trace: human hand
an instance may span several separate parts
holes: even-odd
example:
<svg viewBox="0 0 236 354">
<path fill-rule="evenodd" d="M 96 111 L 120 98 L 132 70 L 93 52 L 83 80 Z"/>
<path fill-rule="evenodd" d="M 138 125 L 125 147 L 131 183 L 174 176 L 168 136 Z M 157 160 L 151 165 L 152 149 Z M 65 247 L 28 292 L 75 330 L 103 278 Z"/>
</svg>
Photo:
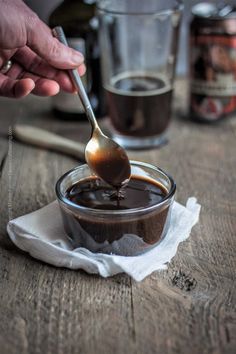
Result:
<svg viewBox="0 0 236 354">
<path fill-rule="evenodd" d="M 61 44 L 53 35 L 49 27 L 39 19 L 35 13 L 29 9 L 23 1 L 19 0 L 0 0 L 0 11 L 1 15 L 0 26 L 0 96 L 12 97 L 17 98 L 23 97 L 31 93 L 41 96 L 51 96 L 57 94 L 60 88 L 68 92 L 74 92 L 75 90 L 68 75 L 63 69 L 69 69 L 78 68 L 79 74 L 82 75 L 86 72 L 82 54 Z M 5 74 L 1 73 L 1 69 L 10 58 L 13 64 Z"/>
</svg>

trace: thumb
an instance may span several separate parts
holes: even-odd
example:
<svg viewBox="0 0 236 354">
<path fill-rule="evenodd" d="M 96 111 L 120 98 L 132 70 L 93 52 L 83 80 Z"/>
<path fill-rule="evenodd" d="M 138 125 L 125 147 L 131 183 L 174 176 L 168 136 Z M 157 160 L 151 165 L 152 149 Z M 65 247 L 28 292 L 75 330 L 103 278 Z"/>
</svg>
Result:
<svg viewBox="0 0 236 354">
<path fill-rule="evenodd" d="M 53 66 L 60 69 L 68 69 L 75 68 L 82 64 L 84 60 L 83 55 L 79 52 L 62 44 L 54 36 L 53 38 L 52 32 L 48 26 L 44 23 L 36 16 L 34 19 L 34 23 L 27 27 L 27 45 L 35 52 Z"/>
</svg>

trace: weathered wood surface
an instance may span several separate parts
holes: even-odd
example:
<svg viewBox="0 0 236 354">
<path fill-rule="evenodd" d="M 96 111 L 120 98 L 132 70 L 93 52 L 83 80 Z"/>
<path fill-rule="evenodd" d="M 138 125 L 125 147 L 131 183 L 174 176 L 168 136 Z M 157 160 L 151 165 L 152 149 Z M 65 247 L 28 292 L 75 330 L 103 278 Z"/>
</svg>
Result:
<svg viewBox="0 0 236 354">
<path fill-rule="evenodd" d="M 50 100 L 30 97 L 22 101 L 0 99 L 0 164 L 1 168 L 0 187 L 1 198 L 0 249 L 0 354 L 64 354 L 155 353 L 212 354 L 236 352 L 236 288 L 235 281 L 236 259 L 236 116 L 219 125 L 199 125 L 183 119 L 186 104 L 184 87 L 179 85 L 175 105 L 175 117 L 169 131 L 170 143 L 158 150 L 131 152 L 130 157 L 160 165 L 175 177 L 178 187 L 177 200 L 184 204 L 189 196 L 196 196 L 202 205 L 200 222 L 193 230 L 190 238 L 179 247 L 178 253 L 169 266 L 167 271 L 153 273 L 141 283 L 136 283 L 127 276 L 120 275 L 107 279 L 89 275 L 83 272 L 55 268 L 33 259 L 13 246 L 5 231 L 8 218 L 9 198 L 13 217 L 32 211 L 55 199 L 54 183 L 61 174 L 78 163 L 74 159 L 55 153 L 34 148 L 15 141 L 9 143 L 6 137 L 9 128 L 15 121 L 33 124 L 75 139 L 84 140 L 88 137 L 89 129 L 87 124 L 59 122 L 49 114 Z M 12 154 L 8 154 L 8 149 L 11 144 Z"/>
</svg>

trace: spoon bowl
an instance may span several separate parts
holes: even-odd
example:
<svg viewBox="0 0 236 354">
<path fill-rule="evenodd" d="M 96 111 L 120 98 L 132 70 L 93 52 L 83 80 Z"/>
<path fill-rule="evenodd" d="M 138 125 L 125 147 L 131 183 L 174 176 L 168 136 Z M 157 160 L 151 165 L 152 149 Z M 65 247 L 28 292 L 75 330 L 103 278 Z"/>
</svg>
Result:
<svg viewBox="0 0 236 354">
<path fill-rule="evenodd" d="M 115 187 L 115 188 L 119 188 L 126 184 L 130 180 L 131 170 L 129 160 L 127 155 L 124 149 L 114 141 L 102 133 L 101 128 L 96 128 L 93 133 L 91 138 L 86 146 L 85 153 L 85 158 L 88 165 L 93 172 L 107 183 Z"/>
</svg>

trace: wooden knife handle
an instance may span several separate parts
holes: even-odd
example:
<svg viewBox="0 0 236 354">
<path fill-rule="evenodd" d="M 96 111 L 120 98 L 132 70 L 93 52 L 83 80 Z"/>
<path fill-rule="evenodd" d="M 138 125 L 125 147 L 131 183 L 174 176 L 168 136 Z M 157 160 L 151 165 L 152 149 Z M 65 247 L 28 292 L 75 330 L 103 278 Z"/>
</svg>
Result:
<svg viewBox="0 0 236 354">
<path fill-rule="evenodd" d="M 85 145 L 60 136 L 43 129 L 28 125 L 18 124 L 13 127 L 13 133 L 14 137 L 23 142 L 29 144 L 43 148 L 60 152 L 76 157 L 76 158 L 84 161 L 85 157 L 84 155 Z"/>
</svg>

